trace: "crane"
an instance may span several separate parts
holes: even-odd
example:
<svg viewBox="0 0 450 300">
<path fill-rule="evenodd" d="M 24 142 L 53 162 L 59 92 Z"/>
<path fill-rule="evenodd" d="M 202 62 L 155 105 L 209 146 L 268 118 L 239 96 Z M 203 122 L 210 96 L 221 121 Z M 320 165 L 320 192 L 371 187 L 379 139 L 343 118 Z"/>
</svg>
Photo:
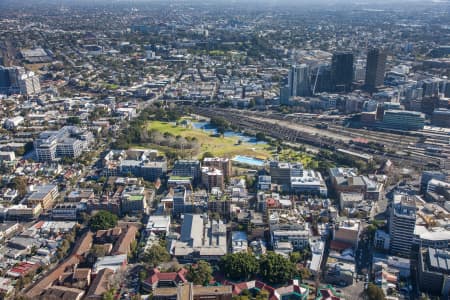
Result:
<svg viewBox="0 0 450 300">
<path fill-rule="evenodd" d="M 316 75 L 313 89 L 312 94 L 315 95 L 316 87 L 317 83 L 320 70 L 323 65 L 319 65 L 317 69 L 317 71 Z"/>
</svg>

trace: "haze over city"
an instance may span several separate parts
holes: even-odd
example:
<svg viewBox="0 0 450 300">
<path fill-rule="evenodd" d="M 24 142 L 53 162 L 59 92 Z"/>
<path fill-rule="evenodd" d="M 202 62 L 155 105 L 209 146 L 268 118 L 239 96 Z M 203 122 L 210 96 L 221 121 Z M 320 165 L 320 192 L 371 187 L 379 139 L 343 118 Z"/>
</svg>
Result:
<svg viewBox="0 0 450 300">
<path fill-rule="evenodd" d="M 143 299 L 166 300 L 341 300 L 450 299 L 450 6 L 448 1 L 256 0 L 208 1 L 156 0 L 1 0 L 0 13 L 0 299 L 81 300 Z"/>
</svg>

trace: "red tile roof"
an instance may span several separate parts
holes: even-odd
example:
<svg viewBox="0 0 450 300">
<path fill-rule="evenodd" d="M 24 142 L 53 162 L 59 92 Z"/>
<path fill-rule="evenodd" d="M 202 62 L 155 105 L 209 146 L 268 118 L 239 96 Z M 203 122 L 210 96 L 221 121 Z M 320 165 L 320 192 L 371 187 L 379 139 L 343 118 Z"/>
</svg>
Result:
<svg viewBox="0 0 450 300">
<path fill-rule="evenodd" d="M 102 299 L 102 295 L 107 291 L 108 291 L 110 287 L 109 280 L 111 276 L 114 272 L 113 270 L 106 268 L 101 270 L 100 270 L 93 281 L 87 293 L 86 298 L 87 299 Z"/>
<path fill-rule="evenodd" d="M 40 228 L 44 225 L 45 221 L 40 221 L 33 226 L 37 229 L 42 229 Z"/>
<path fill-rule="evenodd" d="M 20 262 L 20 263 L 8 271 L 8 274 L 14 277 L 21 277 L 25 276 L 30 273 L 38 269 L 39 268 L 39 264 L 32 263 L 26 262 Z"/>
<path fill-rule="evenodd" d="M 111 252 L 112 255 L 129 254 L 127 253 L 131 250 L 130 249 L 131 242 L 135 240 L 136 234 L 138 230 L 138 228 L 137 227 L 129 224 L 125 230 L 127 230 L 121 234 L 118 240 L 115 244 Z"/>
<path fill-rule="evenodd" d="M 83 290 L 75 288 L 71 288 L 60 286 L 52 286 L 40 295 L 39 299 L 46 300 L 71 300 L 78 299 L 85 293 Z"/>
<path fill-rule="evenodd" d="M 234 283 L 226 280 L 222 283 L 225 285 L 231 285 L 232 289 L 233 295 L 239 295 L 242 291 L 247 289 L 251 289 L 254 287 L 259 289 L 260 290 L 265 290 L 270 294 L 268 295 L 273 295 L 276 289 L 269 285 L 268 285 L 261 281 L 255 280 L 257 281 L 252 281 L 246 282 Z"/>
<path fill-rule="evenodd" d="M 54 282 L 60 278 L 67 268 L 79 263 L 80 261 L 79 257 L 85 253 L 90 250 L 92 244 L 93 236 L 92 232 L 86 232 L 77 242 L 72 252 L 72 255 L 62 262 L 58 266 L 32 285 L 25 294 L 27 298 L 34 298 L 38 296 L 46 289 L 51 286 Z"/>
<path fill-rule="evenodd" d="M 320 292 L 321 296 L 322 294 L 321 300 L 340 300 L 340 298 L 336 296 L 334 296 L 332 291 L 328 289 L 321 289 Z"/>
<path fill-rule="evenodd" d="M 151 273 L 150 275 L 145 281 L 152 285 L 160 281 L 172 281 L 178 283 L 183 282 L 183 283 L 187 282 L 185 276 L 187 272 L 187 270 L 183 268 L 181 269 L 177 272 L 160 272 L 160 270 L 156 268 L 154 268 Z"/>
</svg>

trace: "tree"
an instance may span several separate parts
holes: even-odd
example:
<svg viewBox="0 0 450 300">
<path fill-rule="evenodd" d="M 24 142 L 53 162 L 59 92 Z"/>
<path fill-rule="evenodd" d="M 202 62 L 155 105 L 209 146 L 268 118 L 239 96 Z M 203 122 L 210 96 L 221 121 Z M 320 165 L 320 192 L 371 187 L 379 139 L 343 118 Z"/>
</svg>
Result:
<svg viewBox="0 0 450 300">
<path fill-rule="evenodd" d="M 132 258 L 136 256 L 137 251 L 138 247 L 138 243 L 137 240 L 135 240 L 131 242 L 130 247 L 131 250 L 129 254 L 130 258 Z"/>
<path fill-rule="evenodd" d="M 114 300 L 114 297 L 116 293 L 115 289 L 111 289 L 109 290 L 102 295 L 102 300 Z"/>
<path fill-rule="evenodd" d="M 209 215 L 211 220 L 215 220 L 218 221 L 220 220 L 220 214 L 217 212 L 208 212 L 208 216 Z"/>
<path fill-rule="evenodd" d="M 284 283 L 289 280 L 293 278 L 296 272 L 294 264 L 288 259 L 281 255 L 271 251 L 268 251 L 266 255 L 262 256 L 260 263 L 260 273 L 267 282 L 272 283 Z"/>
<path fill-rule="evenodd" d="M 23 147 L 18 147 L 20 148 L 16 148 L 15 153 L 17 156 L 23 156 L 25 153 L 25 148 Z"/>
<path fill-rule="evenodd" d="M 204 152 L 202 158 L 203 161 L 206 157 L 207 158 L 214 157 L 213 153 L 206 151 L 208 152 Z"/>
<path fill-rule="evenodd" d="M 260 132 L 256 133 L 256 136 L 255 136 L 257 140 L 262 141 L 266 139 L 266 137 L 264 133 Z"/>
<path fill-rule="evenodd" d="M 270 294 L 269 293 L 267 290 L 263 289 L 261 290 L 257 293 L 257 294 L 255 298 L 255 300 L 265 300 L 269 299 Z"/>
<path fill-rule="evenodd" d="M 304 267 L 303 267 L 301 268 L 300 268 L 298 272 L 300 277 L 302 280 L 307 279 L 309 279 L 311 276 L 312 275 L 309 269 Z"/>
<path fill-rule="evenodd" d="M 366 229 L 368 233 L 372 235 L 373 233 L 374 235 L 377 229 L 377 227 L 375 225 L 371 224 L 369 225 L 368 225 Z"/>
<path fill-rule="evenodd" d="M 100 245 L 94 244 L 91 249 L 90 252 L 91 253 L 97 258 L 106 256 L 107 252 L 106 248 L 102 245 Z"/>
<path fill-rule="evenodd" d="M 63 239 L 57 250 L 56 255 L 58 259 L 61 259 L 66 256 L 67 253 L 70 248 L 70 243 L 67 239 Z"/>
<path fill-rule="evenodd" d="M 188 267 L 187 280 L 197 285 L 205 285 L 209 283 L 212 278 L 212 269 L 211 265 L 207 262 L 202 260 L 199 260 L 196 265 L 189 265 Z"/>
<path fill-rule="evenodd" d="M 279 155 L 282 151 L 282 146 L 280 145 L 278 145 L 276 149 L 276 150 Z"/>
<path fill-rule="evenodd" d="M 214 117 L 210 119 L 210 124 L 216 127 L 217 131 L 220 135 L 223 135 L 229 128 L 230 130 L 230 124 L 227 120 L 222 117 Z"/>
<path fill-rule="evenodd" d="M 291 262 L 294 263 L 298 263 L 301 259 L 302 261 L 302 254 L 298 251 L 296 252 L 292 252 L 289 257 Z"/>
<path fill-rule="evenodd" d="M 115 215 L 107 211 L 101 210 L 103 211 L 100 211 L 91 218 L 90 223 L 90 228 L 95 231 L 99 230 L 103 230 L 113 228 L 117 225 L 118 217 Z"/>
<path fill-rule="evenodd" d="M 143 259 L 143 261 L 149 264 L 152 268 L 158 266 L 160 263 L 169 261 L 170 259 L 170 255 L 165 248 L 158 244 L 153 244 L 145 253 Z"/>
<path fill-rule="evenodd" d="M 386 298 L 382 289 L 376 285 L 372 283 L 369 283 L 367 288 L 366 293 L 369 299 L 370 300 L 383 300 Z"/>
<path fill-rule="evenodd" d="M 223 136 L 224 135 L 226 130 L 224 130 L 226 129 L 222 127 L 218 127 L 217 130 L 217 131 L 219 134 L 219 135 Z"/>
<path fill-rule="evenodd" d="M 25 176 L 17 176 L 12 179 L 9 185 L 9 187 L 18 191 L 20 197 L 26 196 L 28 183 L 27 181 L 27 177 Z"/>
<path fill-rule="evenodd" d="M 141 281 L 145 281 L 143 280 L 147 279 L 148 275 L 147 271 L 145 269 L 141 269 L 139 272 L 139 277 Z"/>
<path fill-rule="evenodd" d="M 249 189 L 252 189 L 254 186 L 256 182 L 255 177 L 253 176 L 247 176 L 245 179 L 246 183 L 246 187 Z"/>
<path fill-rule="evenodd" d="M 251 299 L 247 296 L 242 295 L 238 296 L 233 296 L 233 298 L 231 299 L 236 300 L 247 300 Z"/>
<path fill-rule="evenodd" d="M 68 117 L 66 121 L 68 123 L 66 124 L 72 125 L 76 125 L 80 124 L 80 118 L 76 116 L 70 116 L 72 117 Z"/>
<path fill-rule="evenodd" d="M 220 265 L 221 271 L 228 277 L 234 279 L 249 279 L 255 275 L 258 271 L 259 267 L 258 261 L 254 255 L 244 252 L 238 252 L 240 253 L 228 254 L 221 258 Z"/>
</svg>

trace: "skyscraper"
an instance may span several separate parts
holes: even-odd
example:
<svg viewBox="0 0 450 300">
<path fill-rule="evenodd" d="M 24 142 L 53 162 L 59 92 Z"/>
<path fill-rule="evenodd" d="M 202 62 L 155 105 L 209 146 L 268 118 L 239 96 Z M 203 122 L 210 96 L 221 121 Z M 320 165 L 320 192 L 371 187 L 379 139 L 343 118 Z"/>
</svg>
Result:
<svg viewBox="0 0 450 300">
<path fill-rule="evenodd" d="M 309 66 L 305 64 L 302 64 L 298 66 L 293 65 L 289 73 L 288 84 L 290 92 L 290 96 L 310 96 L 311 92 L 310 75 Z"/>
<path fill-rule="evenodd" d="M 5 94 L 7 93 L 11 84 L 9 74 L 8 68 L 0 67 L 0 94 L 4 93 Z"/>
<path fill-rule="evenodd" d="M 375 91 L 377 87 L 382 86 L 384 82 L 385 67 L 386 59 L 386 53 L 382 50 L 373 48 L 369 50 L 367 55 L 367 59 L 365 79 L 365 86 L 368 91 Z"/>
<path fill-rule="evenodd" d="M 350 92 L 351 90 L 353 79 L 353 59 L 354 61 L 353 53 L 349 52 L 337 52 L 333 54 L 332 61 L 331 74 L 333 85 L 333 89 L 337 92 Z"/>
<path fill-rule="evenodd" d="M 39 81 L 39 77 L 32 72 L 28 72 L 22 67 L 0 67 L 0 93 L 9 94 L 19 93 L 26 95 L 36 94 L 40 93 L 41 89 Z"/>
<path fill-rule="evenodd" d="M 416 210 L 415 199 L 411 196 L 396 194 L 394 197 L 394 201 L 390 210 L 389 228 L 390 240 L 390 252 L 393 254 L 409 257 L 410 255 L 412 243 L 414 236 L 416 217 Z"/>
<path fill-rule="evenodd" d="M 313 94 L 325 92 L 330 92 L 333 90 L 332 86 L 331 75 L 331 66 L 329 65 L 319 65 L 313 70 L 312 75 L 312 82 L 313 90 L 312 92 Z"/>
<path fill-rule="evenodd" d="M 358 59 L 354 66 L 354 79 L 356 82 L 360 82 L 364 81 L 365 77 L 366 69 L 362 61 Z"/>
<path fill-rule="evenodd" d="M 12 89 L 17 90 L 15 89 L 19 90 L 19 82 L 23 74 L 24 76 L 26 73 L 25 69 L 22 67 L 11 67 L 9 68 L 8 69 L 9 73 L 9 77 L 11 86 Z"/>
<path fill-rule="evenodd" d="M 290 91 L 290 90 L 289 86 L 284 86 L 280 87 L 280 104 L 283 105 L 289 105 Z"/>
<path fill-rule="evenodd" d="M 26 95 L 28 95 L 40 93 L 41 89 L 39 79 L 33 72 L 29 72 L 28 74 L 21 75 L 18 82 L 19 84 L 20 93 Z"/>
</svg>

